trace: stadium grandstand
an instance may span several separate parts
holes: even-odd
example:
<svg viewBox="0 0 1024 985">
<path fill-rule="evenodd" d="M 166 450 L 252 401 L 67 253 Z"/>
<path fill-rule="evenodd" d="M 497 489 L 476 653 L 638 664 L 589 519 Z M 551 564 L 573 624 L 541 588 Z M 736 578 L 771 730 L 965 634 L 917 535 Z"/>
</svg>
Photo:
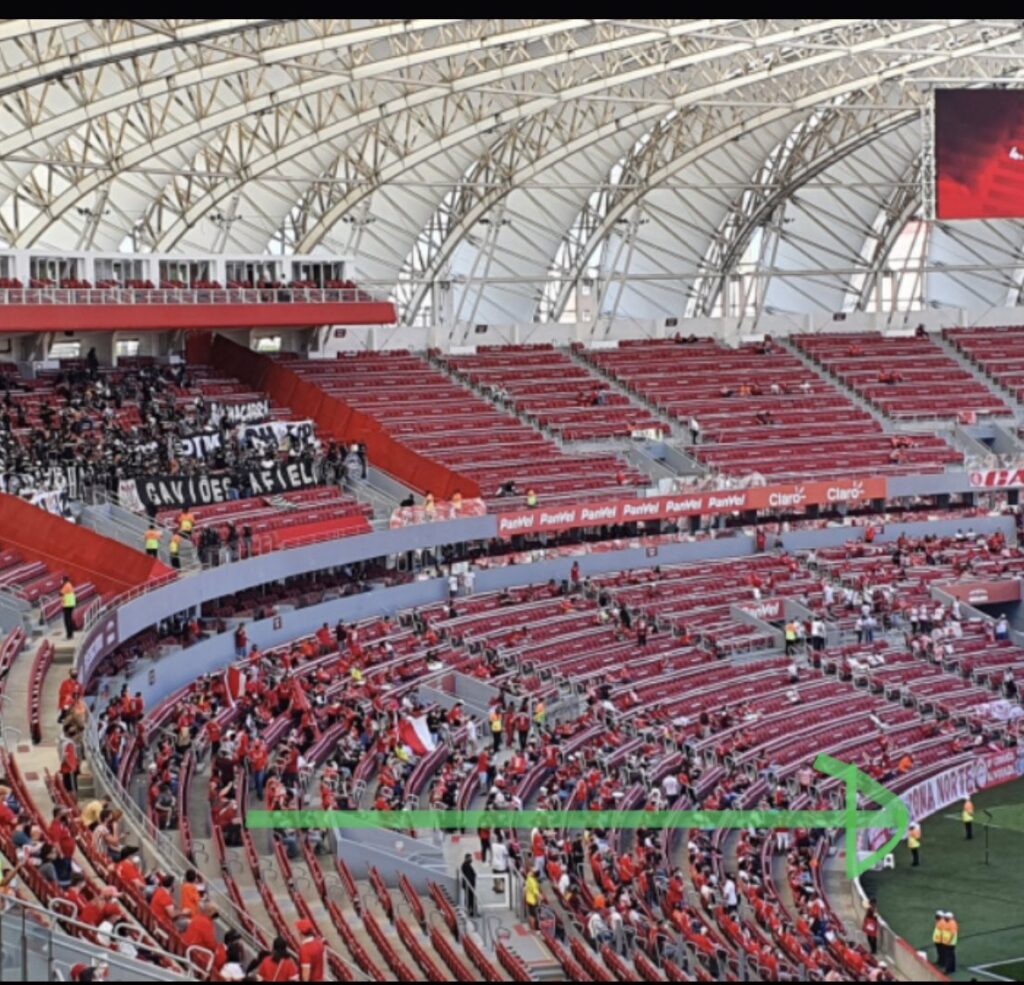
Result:
<svg viewBox="0 0 1024 985">
<path fill-rule="evenodd" d="M 0 981 L 27 981 L 1024 981 L 1024 21 L 993 19 L 6 20 L 0 31 Z"/>
</svg>

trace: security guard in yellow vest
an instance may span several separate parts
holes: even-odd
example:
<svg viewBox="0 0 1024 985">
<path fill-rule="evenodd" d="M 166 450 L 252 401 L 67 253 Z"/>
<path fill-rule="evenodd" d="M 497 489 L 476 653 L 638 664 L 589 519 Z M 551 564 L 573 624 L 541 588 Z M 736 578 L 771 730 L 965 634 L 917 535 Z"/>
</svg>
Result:
<svg viewBox="0 0 1024 985">
<path fill-rule="evenodd" d="M 543 698 L 537 701 L 534 709 L 533 720 L 538 729 L 543 730 L 546 723 L 546 704 Z"/>
<path fill-rule="evenodd" d="M 180 569 L 180 549 L 182 538 L 181 533 L 175 532 L 172 536 L 169 542 L 169 550 L 171 566 L 175 569 Z"/>
<path fill-rule="evenodd" d="M 65 574 L 60 591 L 62 602 L 62 611 L 67 640 L 72 640 L 74 633 L 73 615 L 77 604 L 77 600 L 74 586 L 69 576 Z"/>
<path fill-rule="evenodd" d="M 190 508 L 186 507 L 178 516 L 177 521 L 180 532 L 186 536 L 190 535 L 195 524 L 195 517 Z"/>
<path fill-rule="evenodd" d="M 785 651 L 787 656 L 792 655 L 797 645 L 798 634 L 796 624 L 794 621 L 791 620 L 786 623 L 784 628 L 785 640 Z"/>
<path fill-rule="evenodd" d="M 152 557 L 157 557 L 162 533 L 155 526 L 151 525 L 146 532 L 144 541 L 146 553 Z"/>
<path fill-rule="evenodd" d="M 912 867 L 917 867 L 920 863 L 919 853 L 922 837 L 922 832 L 919 823 L 913 822 L 910 826 L 907 837 L 907 843 L 912 855 Z"/>
<path fill-rule="evenodd" d="M 973 840 L 973 822 L 975 810 L 972 800 L 969 796 L 964 803 L 961 817 L 965 828 L 966 840 Z"/>
<path fill-rule="evenodd" d="M 500 752 L 503 727 L 503 716 L 500 708 L 494 707 L 489 714 L 489 719 L 492 737 L 492 754 L 496 754 Z"/>
<path fill-rule="evenodd" d="M 956 969 L 956 949 L 958 942 L 958 922 L 952 912 L 947 911 L 945 915 L 947 927 L 946 946 L 946 964 L 945 971 L 949 974 L 955 973 Z"/>
<path fill-rule="evenodd" d="M 945 919 L 943 911 L 936 911 L 932 939 L 936 949 L 936 967 L 941 970 L 945 967 L 946 961 L 945 929 Z"/>
</svg>

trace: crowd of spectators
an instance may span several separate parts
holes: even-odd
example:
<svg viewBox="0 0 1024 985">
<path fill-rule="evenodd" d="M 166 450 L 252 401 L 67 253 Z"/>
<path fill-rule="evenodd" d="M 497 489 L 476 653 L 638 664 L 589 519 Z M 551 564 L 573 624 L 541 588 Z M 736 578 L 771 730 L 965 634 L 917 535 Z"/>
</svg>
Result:
<svg viewBox="0 0 1024 985">
<path fill-rule="evenodd" d="M 269 467 L 284 460 L 299 461 L 316 468 L 326 481 L 340 478 L 350 451 L 333 443 L 323 445 L 314 435 L 304 439 L 291 436 L 280 446 L 244 437 L 243 426 L 267 421 L 269 412 L 239 422 L 214 395 L 205 395 L 203 385 L 210 375 L 206 367 L 138 363 L 101 370 L 92 351 L 90 359 L 64 364 L 60 371 L 29 381 L 11 372 L 0 373 L 0 478 L 5 491 L 16 493 L 37 490 L 70 488 L 79 496 L 94 488 L 116 494 L 122 480 L 151 476 L 234 475 L 236 496 L 248 496 L 245 476 L 249 470 Z M 198 455 L 190 453 L 184 442 L 198 435 L 216 435 L 215 446 Z"/>
<path fill-rule="evenodd" d="M 890 971 L 843 929 L 821 892 L 817 867 L 830 842 L 824 831 L 793 831 L 771 844 L 767 832 L 743 831 L 729 853 L 707 832 L 686 833 L 686 872 L 671 841 L 651 829 L 630 833 L 593 827 L 576 835 L 557 827 L 561 810 L 765 807 L 832 806 L 808 766 L 784 780 L 761 755 L 738 767 L 730 756 L 750 716 L 744 703 L 723 706 L 692 721 L 661 718 L 653 707 L 635 714 L 631 702 L 608 700 L 629 690 L 627 680 L 598 674 L 582 690 L 583 710 L 561 725 L 548 723 L 544 702 L 526 693 L 493 654 L 481 653 L 466 671 L 501 684 L 485 718 L 473 719 L 459 702 L 449 711 L 418 705 L 406 686 L 441 665 L 446 644 L 435 619 L 413 612 L 403 629 L 386 617 L 361 626 L 329 625 L 291 647 L 268 654 L 248 642 L 242 625 L 234 643 L 246 686 L 233 706 L 223 674 L 203 677 L 179 701 L 164 733 L 147 737 L 148 808 L 161 829 L 178 825 L 179 789 L 187 761 L 209 762 L 211 811 L 229 846 L 241 844 L 246 793 L 270 810 L 296 807 L 401 809 L 424 753 L 411 748 L 402 723 L 422 716 L 432 741 L 448 749 L 430 780 L 428 797 L 433 806 L 453 808 L 478 798 L 486 809 L 536 808 L 552 813 L 552 826 L 532 830 L 528 838 L 482 824 L 477 834 L 496 887 L 515 869 L 524 880 L 529 918 L 534 929 L 566 939 L 569 925 L 598 951 L 622 957 L 642 953 L 661 966 L 717 976 L 735 972 L 738 956 L 766 977 L 890 979 Z M 827 577 L 827 560 L 812 553 L 804 562 L 823 575 L 821 618 L 877 619 L 880 632 L 906 630 L 908 647 L 942 646 L 960 622 L 957 606 L 907 604 L 900 587 L 908 568 L 948 566 L 961 573 L 1012 561 L 1001 534 L 979 539 L 971 530 L 951 538 L 849 544 L 843 552 L 865 564 L 843 585 Z M 200 877 L 186 872 L 179 903 L 167 873 L 143 872 L 137 850 L 125 840 L 116 811 L 101 802 L 88 823 L 92 848 L 132 875 L 134 865 L 150 905 L 161 887 L 168 891 L 167 915 L 180 934 L 212 942 L 217 963 L 242 966 L 267 956 L 239 954 L 238 941 L 207 927 L 215 909 L 203 896 Z M 115 773 L 125 749 L 145 721 L 139 694 L 104 696 L 97 714 L 101 744 Z M 570 606 L 595 590 L 577 571 L 568 585 L 539 587 L 507 604 L 564 594 Z M 284 831 L 278 834 L 289 857 L 300 857 L 303 838 L 316 852 L 325 843 L 325 831 Z M 61 693 L 61 710 L 73 734 L 81 692 L 71 678 Z M 783 856 L 792 904 L 784 907 L 771 878 L 773 851 Z M 712 737 L 726 731 L 733 745 L 706 758 L 687 740 Z M 624 627 L 638 616 L 609 597 L 598 606 Z M 309 752 L 332 729 L 337 737 L 324 761 L 314 763 Z M 356 777 L 368 757 L 373 757 L 372 785 L 363 800 Z M 438 609 L 443 621 L 456 619 L 464 600 L 455 596 Z M 813 653 L 823 632 L 811 622 L 803 637 Z M 264 737 L 283 718 L 285 732 L 271 748 Z M 198 903 L 189 912 L 184 890 L 198 881 Z M 790 680 L 798 696 L 804 670 L 793 663 Z M 543 782 L 527 791 L 523 784 L 542 769 Z"/>
</svg>

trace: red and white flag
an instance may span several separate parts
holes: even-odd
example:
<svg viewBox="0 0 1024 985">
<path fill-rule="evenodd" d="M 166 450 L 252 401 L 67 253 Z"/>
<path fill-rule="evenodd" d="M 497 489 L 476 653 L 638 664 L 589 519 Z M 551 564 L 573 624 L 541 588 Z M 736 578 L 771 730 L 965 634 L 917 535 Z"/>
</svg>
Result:
<svg viewBox="0 0 1024 985">
<path fill-rule="evenodd" d="M 228 668 L 226 681 L 228 692 L 234 700 L 238 699 L 246 692 L 246 674 L 244 670 L 236 665 L 233 665 Z"/>
<path fill-rule="evenodd" d="M 402 717 L 398 729 L 398 739 L 416 754 L 422 756 L 432 752 L 436 745 L 432 738 L 427 725 L 426 716 Z"/>
</svg>

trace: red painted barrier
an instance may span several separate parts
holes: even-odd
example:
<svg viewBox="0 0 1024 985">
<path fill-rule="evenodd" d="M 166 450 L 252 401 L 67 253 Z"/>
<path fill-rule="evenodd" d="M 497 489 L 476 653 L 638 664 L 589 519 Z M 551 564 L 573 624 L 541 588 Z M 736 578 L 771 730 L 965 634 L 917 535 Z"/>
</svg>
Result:
<svg viewBox="0 0 1024 985">
<path fill-rule="evenodd" d="M 323 539 L 329 539 L 371 532 L 373 528 L 364 516 L 359 515 L 292 526 L 272 530 L 269 535 L 275 548 L 281 549 L 313 542 Z"/>
<path fill-rule="evenodd" d="M 220 305 L 174 304 L 139 304 L 37 305 L 3 304 L 0 332 L 48 332 L 73 330 L 77 332 L 125 330 L 134 332 L 207 329 L 226 329 L 336 325 L 391 325 L 396 321 L 394 304 L 387 302 L 345 303 L 311 303 L 296 302 L 276 304 L 224 304 Z"/>
<path fill-rule="evenodd" d="M 0 493 L 0 544 L 17 549 L 25 558 L 44 562 L 56 573 L 69 575 L 75 583 L 93 582 L 103 594 L 124 592 L 155 578 L 159 578 L 173 573 L 170 568 L 142 552 L 74 524 L 27 503 L 15 496 Z"/>
<path fill-rule="evenodd" d="M 560 531 L 575 528 L 618 524 L 631 522 L 771 509 L 797 512 L 810 505 L 860 505 L 876 499 L 883 500 L 887 495 L 888 485 L 885 476 L 860 479 L 843 478 L 829 481 L 814 481 L 731 490 L 682 492 L 666 496 L 605 500 L 577 505 L 562 505 L 499 513 L 498 534 L 507 538 L 517 534 Z"/>
</svg>

